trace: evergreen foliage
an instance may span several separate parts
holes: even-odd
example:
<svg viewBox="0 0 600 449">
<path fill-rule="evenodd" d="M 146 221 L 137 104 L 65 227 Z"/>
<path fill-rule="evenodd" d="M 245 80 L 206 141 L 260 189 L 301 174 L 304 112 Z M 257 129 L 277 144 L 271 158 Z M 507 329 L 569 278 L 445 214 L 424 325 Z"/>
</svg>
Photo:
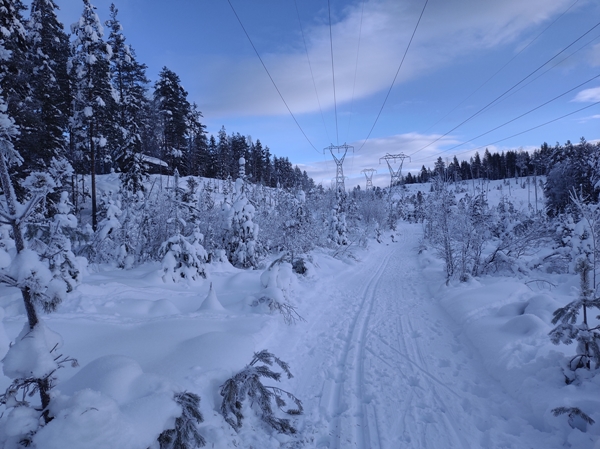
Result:
<svg viewBox="0 0 600 449">
<path fill-rule="evenodd" d="M 61 22 L 57 18 L 56 12 L 58 8 L 54 0 L 35 0 L 31 2 L 30 17 L 26 25 L 28 48 L 28 81 L 31 89 L 30 100 L 31 123 L 27 130 L 27 145 L 20 144 L 20 150 L 28 155 L 27 160 L 28 170 L 41 170 L 49 166 L 52 158 L 65 157 L 67 149 L 64 136 L 67 131 L 71 104 L 70 82 L 67 69 L 70 52 L 68 37 Z"/>
<path fill-rule="evenodd" d="M 76 150 L 76 169 L 86 168 L 91 177 L 92 227 L 95 232 L 98 223 L 96 189 L 96 173 L 108 173 L 112 165 L 110 149 L 113 145 L 108 139 L 114 136 L 114 123 L 110 113 L 115 109 L 110 70 L 110 60 L 112 56 L 112 48 L 102 39 L 104 31 L 94 7 L 89 0 L 83 0 L 84 10 L 78 22 L 72 25 L 72 32 L 75 36 L 73 43 L 73 52 L 71 73 L 74 88 L 73 107 L 73 115 L 71 119 L 72 137 Z"/>
<path fill-rule="evenodd" d="M 181 406 L 182 414 L 175 419 L 175 428 L 166 430 L 160 434 L 158 441 L 161 449 L 194 449 L 198 447 L 202 447 L 206 445 L 204 437 L 200 434 L 197 425 L 205 421 L 199 409 L 200 403 L 200 397 L 194 393 L 188 392 L 183 392 L 175 394 L 175 401 Z"/>
<path fill-rule="evenodd" d="M 186 134 L 188 130 L 188 122 L 191 112 L 191 106 L 187 98 L 187 94 L 182 85 L 178 75 L 164 66 L 159 75 L 159 80 L 155 83 L 154 98 L 154 107 L 158 115 L 158 128 L 156 136 L 160 144 L 162 158 L 168 161 L 172 169 L 182 169 L 182 158 L 187 147 Z"/>
<path fill-rule="evenodd" d="M 226 421 L 238 432 L 241 428 L 244 417 L 242 411 L 242 403 L 249 399 L 253 408 L 263 422 L 279 433 L 292 434 L 297 432 L 288 418 L 280 418 L 275 415 L 274 406 L 289 415 L 299 415 L 303 413 L 302 402 L 291 393 L 276 387 L 263 385 L 261 378 L 272 379 L 276 381 L 280 381 L 282 373 L 274 371 L 270 368 L 274 363 L 280 367 L 282 371 L 289 378 L 293 377 L 287 364 L 266 350 L 255 353 L 250 363 L 241 371 L 225 382 L 221 387 L 220 393 L 223 398 L 220 411 Z M 285 398 L 292 401 L 295 407 L 283 410 L 287 404 Z"/>
<path fill-rule="evenodd" d="M 133 48 L 126 44 L 121 25 L 117 18 L 118 11 L 113 3 L 110 8 L 111 18 L 105 23 L 111 30 L 107 43 L 112 47 L 112 56 L 110 62 L 111 79 L 117 99 L 112 105 L 114 109 L 111 114 L 116 118 L 116 127 L 112 130 L 113 136 L 113 158 L 120 170 L 122 187 L 134 194 L 145 188 L 143 183 L 147 178 L 147 167 L 143 160 L 142 150 L 143 144 L 142 139 L 143 129 L 148 127 L 148 114 L 149 102 L 146 96 L 149 81 L 146 77 L 146 65 L 138 62 Z"/>
</svg>

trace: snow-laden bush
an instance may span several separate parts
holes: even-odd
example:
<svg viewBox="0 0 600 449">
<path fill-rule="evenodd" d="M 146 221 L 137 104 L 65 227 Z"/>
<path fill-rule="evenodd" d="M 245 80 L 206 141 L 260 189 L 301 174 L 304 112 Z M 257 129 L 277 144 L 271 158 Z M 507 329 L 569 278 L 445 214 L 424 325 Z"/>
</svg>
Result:
<svg viewBox="0 0 600 449">
<path fill-rule="evenodd" d="M 256 294 L 247 298 L 248 305 L 256 311 L 267 313 L 279 312 L 282 316 L 286 324 L 293 324 L 300 320 L 304 320 L 297 312 L 296 308 L 291 302 L 293 295 L 293 287 L 295 279 L 293 272 L 292 266 L 288 261 L 287 255 L 283 255 L 272 263 L 261 275 L 261 284 L 263 288 Z"/>
<path fill-rule="evenodd" d="M 329 238 L 331 242 L 336 246 L 341 246 L 348 245 L 349 242 L 348 237 L 348 231 L 346 221 L 346 214 L 342 210 L 341 205 L 335 204 L 330 212 L 329 223 Z"/>
<path fill-rule="evenodd" d="M 242 370 L 229 379 L 221 386 L 220 393 L 223 398 L 220 410 L 227 423 L 237 431 L 241 429 L 244 417 L 243 412 L 243 404 L 249 398 L 251 408 L 263 422 L 278 432 L 288 434 L 293 434 L 297 431 L 288 418 L 280 418 L 276 416 L 274 406 L 282 412 L 288 415 L 302 415 L 303 409 L 301 401 L 292 394 L 280 388 L 272 386 L 266 386 L 262 383 L 261 378 L 271 379 L 279 382 L 283 373 L 274 371 L 270 368 L 274 363 L 279 366 L 289 379 L 293 377 L 288 364 L 284 362 L 266 350 L 255 353 L 251 362 Z M 286 409 L 286 399 L 291 400 L 295 407 Z"/>
<path fill-rule="evenodd" d="M 32 330 L 26 323 L 2 361 L 4 375 L 13 380 L 4 394 L 0 395 L 0 402 L 6 410 L 5 420 L 0 419 L 0 435 L 5 434 L 4 440 L 0 437 L 1 447 L 9 447 L 17 443 L 29 445 L 33 437 L 43 424 L 51 421 L 54 416 L 49 408 L 51 399 L 50 392 L 54 387 L 56 380 L 55 372 L 69 362 L 73 367 L 77 366 L 77 361 L 57 353 L 63 343 L 61 336 L 46 327 L 43 322 L 39 321 Z M 32 398 L 36 392 L 40 394 L 40 403 L 32 402 Z M 5 432 L 1 432 L 4 426 Z"/>
<path fill-rule="evenodd" d="M 181 280 L 190 280 L 194 281 L 202 278 L 206 278 L 205 264 L 208 256 L 202 245 L 203 235 L 197 229 L 188 237 L 178 234 L 170 238 L 161 246 L 159 254 L 162 258 L 162 267 L 163 275 L 162 277 L 165 282 L 177 282 Z"/>
<path fill-rule="evenodd" d="M 235 266 L 243 268 L 257 267 L 263 252 L 258 239 L 259 226 L 253 221 L 256 211 L 254 205 L 249 201 L 245 192 L 245 187 L 243 179 L 238 179 L 235 184 L 236 188 L 236 195 L 232 205 L 225 211 L 228 215 L 229 233 L 226 248 L 229 261 Z"/>
</svg>

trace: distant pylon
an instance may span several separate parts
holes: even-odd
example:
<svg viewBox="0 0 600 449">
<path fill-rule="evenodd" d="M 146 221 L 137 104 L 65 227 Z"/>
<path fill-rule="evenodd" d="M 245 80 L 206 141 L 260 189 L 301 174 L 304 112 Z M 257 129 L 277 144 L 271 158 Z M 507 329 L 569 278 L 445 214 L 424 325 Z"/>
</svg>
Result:
<svg viewBox="0 0 600 449">
<path fill-rule="evenodd" d="M 404 155 L 403 153 L 395 155 L 388 154 L 380 159 L 380 164 L 382 159 L 386 160 L 390 172 L 391 178 L 390 185 L 390 189 L 392 189 L 394 185 L 398 185 L 401 183 L 402 179 L 401 171 L 402 169 L 404 159 L 408 158 L 410 161 L 410 156 Z M 396 163 L 397 159 L 401 161 L 396 171 L 392 165 L 392 164 Z"/>
<path fill-rule="evenodd" d="M 376 169 L 369 168 L 361 171 L 361 173 L 365 174 L 366 180 L 366 190 L 373 189 L 372 178 L 373 178 L 373 174 L 376 173 Z"/>
<path fill-rule="evenodd" d="M 331 145 L 323 150 L 325 151 L 329 151 L 331 154 L 336 164 L 336 183 L 335 187 L 337 192 L 341 191 L 345 191 L 345 186 L 343 170 L 343 162 L 347 153 L 348 149 L 354 150 L 354 147 L 346 144 L 341 145 L 336 145 L 338 146 Z M 342 157 L 339 157 L 334 154 L 334 150 L 337 150 L 338 155 L 343 152 Z"/>
</svg>

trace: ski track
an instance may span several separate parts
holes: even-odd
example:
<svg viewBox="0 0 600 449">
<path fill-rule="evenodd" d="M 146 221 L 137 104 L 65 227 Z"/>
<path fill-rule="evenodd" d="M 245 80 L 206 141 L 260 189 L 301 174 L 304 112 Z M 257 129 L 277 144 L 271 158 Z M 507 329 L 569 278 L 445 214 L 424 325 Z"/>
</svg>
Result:
<svg viewBox="0 0 600 449">
<path fill-rule="evenodd" d="M 521 448 L 545 448 L 545 438 L 528 426 L 522 418 L 507 416 L 506 409 L 520 408 L 485 371 L 469 342 L 464 341 L 457 326 L 430 296 L 420 272 L 415 249 L 419 236 L 418 226 L 402 226 L 400 238 L 387 246 L 374 248 L 369 263 L 360 263 L 338 273 L 345 280 L 332 282 L 319 293 L 323 308 L 308 314 L 310 324 L 304 337 L 297 340 L 292 353 L 303 355 L 295 361 L 298 382 L 296 388 L 305 401 L 308 426 L 314 437 L 307 446 L 334 449 L 379 449 L 416 448 L 464 449 L 492 447 Z"/>
</svg>

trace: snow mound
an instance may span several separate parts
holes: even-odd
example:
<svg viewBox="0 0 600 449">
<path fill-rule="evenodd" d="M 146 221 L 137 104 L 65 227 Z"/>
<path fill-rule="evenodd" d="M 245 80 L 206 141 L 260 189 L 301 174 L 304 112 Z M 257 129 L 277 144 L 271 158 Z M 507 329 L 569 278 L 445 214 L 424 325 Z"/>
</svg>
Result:
<svg viewBox="0 0 600 449">
<path fill-rule="evenodd" d="M 218 298 L 211 282 L 209 292 L 207 296 L 199 307 L 198 311 L 225 311 L 227 310 L 223 307 Z"/>
<path fill-rule="evenodd" d="M 32 330 L 27 323 L 26 323 L 13 345 L 11 346 L 3 360 L 3 370 L 5 375 L 10 378 L 43 378 L 57 369 L 57 365 L 51 352 L 54 348 L 59 349 L 62 345 L 62 338 L 57 334 L 49 329 L 40 321 Z"/>
<path fill-rule="evenodd" d="M 125 356 L 111 355 L 98 358 L 87 365 L 69 380 L 58 386 L 59 393 L 51 405 L 51 413 L 55 418 L 35 435 L 34 442 L 37 448 L 49 449 L 71 447 L 97 449 L 109 448 L 144 449 L 154 444 L 159 435 L 166 429 L 173 428 L 175 418 L 182 412 L 174 400 L 175 387 L 158 376 L 144 373 L 139 364 L 134 360 Z"/>
</svg>

